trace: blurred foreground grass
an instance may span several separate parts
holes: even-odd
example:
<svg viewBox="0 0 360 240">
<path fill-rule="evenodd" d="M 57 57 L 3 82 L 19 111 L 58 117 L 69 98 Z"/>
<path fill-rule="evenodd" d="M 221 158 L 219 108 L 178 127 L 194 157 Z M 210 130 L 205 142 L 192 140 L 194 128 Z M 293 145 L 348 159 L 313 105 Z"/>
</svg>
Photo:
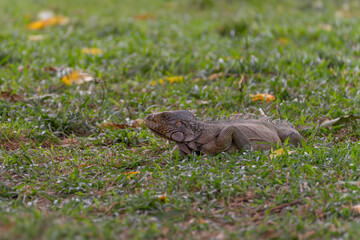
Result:
<svg viewBox="0 0 360 240">
<path fill-rule="evenodd" d="M 172 146 L 152 135 L 144 128 L 120 128 L 155 111 L 196 108 L 198 116 L 205 118 L 246 112 L 287 119 L 299 128 L 350 114 L 359 114 L 359 105 L 360 7 L 357 1 L 223 1 L 201 0 L 173 1 L 169 0 L 145 1 L 19 1 L 2 0 L 0 6 L 0 90 L 26 97 L 25 101 L 0 100 L 0 239 L 39 239 L 198 238 L 238 238 L 323 239 L 327 238 L 354 239 L 360 234 L 359 213 L 354 206 L 359 203 L 359 132 L 356 122 L 330 129 L 315 129 L 304 133 L 309 145 L 291 154 L 270 158 L 267 152 L 250 152 L 212 156 L 193 156 L 189 159 L 182 159 L 171 153 Z M 45 10 L 69 18 L 67 25 L 50 26 L 39 30 L 25 29 L 26 25 L 37 18 L 37 14 Z M 80 85 L 67 86 L 61 80 L 65 68 L 82 69 L 96 79 Z M 269 103 L 253 102 L 248 95 L 258 93 L 273 94 L 277 98 Z M 102 54 L 87 55 L 82 48 L 98 48 Z M 122 125 L 110 129 L 104 122 Z M 166 77 L 178 77 L 176 82 L 166 81 Z"/>
</svg>

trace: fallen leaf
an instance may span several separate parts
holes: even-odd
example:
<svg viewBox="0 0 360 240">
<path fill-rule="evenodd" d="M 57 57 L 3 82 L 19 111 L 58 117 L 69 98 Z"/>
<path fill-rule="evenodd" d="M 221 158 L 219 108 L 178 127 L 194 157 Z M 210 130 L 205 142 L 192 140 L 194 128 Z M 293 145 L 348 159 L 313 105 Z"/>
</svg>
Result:
<svg viewBox="0 0 360 240">
<path fill-rule="evenodd" d="M 159 79 L 158 82 L 163 85 L 165 85 L 165 83 L 163 79 Z"/>
<path fill-rule="evenodd" d="M 129 171 L 131 172 L 126 172 L 124 173 L 127 177 L 129 179 L 134 176 L 135 176 L 141 172 L 139 171 Z"/>
<path fill-rule="evenodd" d="M 198 223 L 203 224 L 207 223 L 207 221 L 202 218 L 201 217 L 198 221 Z"/>
<path fill-rule="evenodd" d="M 165 202 L 167 199 L 167 198 L 166 194 L 165 194 L 158 196 L 158 200 L 161 201 Z"/>
<path fill-rule="evenodd" d="M 32 22 L 26 25 L 26 27 L 27 29 L 38 30 L 48 26 L 59 25 L 64 25 L 68 23 L 69 21 L 69 19 L 62 16 L 55 16 L 44 20 L 40 20 Z"/>
<path fill-rule="evenodd" d="M 99 126 L 104 128 L 111 129 L 121 129 L 130 128 L 131 126 L 127 124 L 119 124 L 111 122 L 103 122 L 105 123 L 101 123 Z"/>
<path fill-rule="evenodd" d="M 17 94 L 16 94 L 12 92 L 2 92 L 0 93 L 1 99 L 6 100 L 11 102 L 26 101 L 26 98 L 24 96 Z"/>
<path fill-rule="evenodd" d="M 48 67 L 44 67 L 43 70 L 47 72 L 58 72 L 59 68 L 57 67 L 50 66 Z"/>
<path fill-rule="evenodd" d="M 353 205 L 352 209 L 359 214 L 360 214 L 360 204 L 358 204 L 354 206 Z"/>
<path fill-rule="evenodd" d="M 344 116 L 331 120 L 327 120 L 323 122 L 320 126 L 321 127 L 328 127 L 340 125 L 346 123 L 360 119 L 360 116 L 355 116 L 357 115 L 349 114 L 351 115 Z"/>
<path fill-rule="evenodd" d="M 282 37 L 278 39 L 278 42 L 283 45 L 286 45 L 291 41 L 287 38 Z"/>
<path fill-rule="evenodd" d="M 146 14 L 139 14 L 135 16 L 134 17 L 135 20 L 151 20 L 156 18 L 154 14 L 148 13 L 144 13 Z"/>
<path fill-rule="evenodd" d="M 134 128 L 138 128 L 143 126 L 144 124 L 142 119 L 137 119 L 133 121 L 131 125 L 127 124 L 120 124 L 112 122 L 104 122 L 98 125 L 98 127 L 100 127 L 110 129 L 117 129 Z"/>
<path fill-rule="evenodd" d="M 166 77 L 163 79 L 159 79 L 158 82 L 162 84 L 163 82 L 164 84 L 164 79 L 172 84 L 176 82 L 181 82 L 185 79 L 184 78 L 183 76 L 174 76 L 172 77 Z"/>
<path fill-rule="evenodd" d="M 219 79 L 223 77 L 223 73 L 221 72 L 219 73 L 215 73 L 209 76 L 208 79 L 211 80 L 215 80 Z"/>
<path fill-rule="evenodd" d="M 265 101 L 267 102 L 275 100 L 275 96 L 274 96 L 270 94 L 260 93 L 262 94 L 258 94 L 252 95 L 254 94 L 249 94 L 249 95 L 252 99 L 252 101 Z"/>
<path fill-rule="evenodd" d="M 240 81 L 239 79 L 238 90 L 241 92 L 243 89 L 243 85 L 245 78 L 241 73 L 240 77 L 241 75 Z"/>
<path fill-rule="evenodd" d="M 103 51 L 101 49 L 97 48 L 82 48 L 81 51 L 86 54 L 89 55 L 99 55 L 103 54 Z"/>
<path fill-rule="evenodd" d="M 193 224 L 195 222 L 195 218 L 191 218 L 188 222 L 188 224 Z"/>
<path fill-rule="evenodd" d="M 18 71 L 21 72 L 22 72 L 26 69 L 30 69 L 30 65 L 22 66 L 24 65 L 19 65 L 17 68 Z"/>
<path fill-rule="evenodd" d="M 51 18 L 55 16 L 55 13 L 53 11 L 49 10 L 42 10 L 44 11 L 40 11 L 37 15 L 37 19 L 40 20 L 45 20 Z"/>
<path fill-rule="evenodd" d="M 329 24 L 324 24 L 320 25 L 320 28 L 324 30 L 329 32 L 332 31 L 332 26 Z"/>
<path fill-rule="evenodd" d="M 292 153 L 294 152 L 292 151 L 290 151 L 286 149 L 282 148 L 279 149 L 271 151 L 271 153 L 269 155 L 270 159 L 274 159 L 272 158 L 279 156 L 286 154 L 290 154 L 289 155 Z"/>
<path fill-rule="evenodd" d="M 79 70 L 77 71 L 72 72 L 65 76 L 61 79 L 66 85 L 70 86 L 74 83 L 73 82 L 77 84 L 78 85 L 82 84 L 85 82 L 93 81 L 95 79 L 91 75 L 83 72 Z"/>
<path fill-rule="evenodd" d="M 131 127 L 136 128 L 142 127 L 144 124 L 144 123 L 143 119 L 137 119 L 135 120 L 134 120 L 131 126 Z"/>
<path fill-rule="evenodd" d="M 28 35 L 28 40 L 31 41 L 40 41 L 44 39 L 46 37 L 43 35 L 30 35 L 29 37 Z"/>
</svg>

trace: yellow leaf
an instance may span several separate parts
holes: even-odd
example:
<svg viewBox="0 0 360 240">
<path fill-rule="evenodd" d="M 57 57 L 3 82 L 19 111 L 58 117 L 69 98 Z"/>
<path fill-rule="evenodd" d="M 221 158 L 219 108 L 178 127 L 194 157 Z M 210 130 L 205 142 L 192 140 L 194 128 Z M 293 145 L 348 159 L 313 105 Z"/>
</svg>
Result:
<svg viewBox="0 0 360 240">
<path fill-rule="evenodd" d="M 81 51 L 86 54 L 91 55 L 99 55 L 103 54 L 103 51 L 101 49 L 97 48 L 82 48 Z"/>
<path fill-rule="evenodd" d="M 46 26 L 45 24 L 45 20 L 41 20 L 33 22 L 32 22 L 26 25 L 26 28 L 29 29 L 36 30 L 44 28 Z"/>
<path fill-rule="evenodd" d="M 129 179 L 134 176 L 135 176 L 141 172 L 139 171 L 129 171 L 131 172 L 126 172 L 123 174 L 127 175 L 128 180 Z"/>
<path fill-rule="evenodd" d="M 266 103 L 267 102 L 275 100 L 275 96 L 274 96 L 270 94 L 260 93 L 262 94 L 258 94 L 252 95 L 254 94 L 249 94 L 249 95 L 252 99 L 252 101 L 265 101 L 266 99 Z"/>
<path fill-rule="evenodd" d="M 165 85 L 165 83 L 163 79 L 159 79 L 158 82 L 163 85 Z"/>
<path fill-rule="evenodd" d="M 281 45 L 286 45 L 291 41 L 287 38 L 282 38 L 284 37 L 278 39 L 279 43 L 283 44 Z"/>
<path fill-rule="evenodd" d="M 62 78 L 61 80 L 67 85 L 71 86 L 73 83 L 73 82 L 79 85 L 84 83 L 85 82 L 91 81 L 95 79 L 89 74 L 85 73 L 84 73 L 80 71 L 75 71 L 63 77 Z"/>
<path fill-rule="evenodd" d="M 35 21 L 28 24 L 26 26 L 27 29 L 38 30 L 48 26 L 59 25 L 64 25 L 68 23 L 69 21 L 69 19 L 62 16 L 53 16 L 55 17 L 47 18 L 49 19 Z"/>
<path fill-rule="evenodd" d="M 164 203 L 167 199 L 167 198 L 166 194 L 164 194 L 159 196 L 158 197 L 159 202 L 160 201 L 164 201 Z"/>
<path fill-rule="evenodd" d="M 272 159 L 275 157 L 280 156 L 286 154 L 290 154 L 294 151 L 288 151 L 287 149 L 282 148 L 275 150 L 271 151 L 270 155 L 269 155 L 271 160 Z"/>
<path fill-rule="evenodd" d="M 30 35 L 29 37 L 28 35 L 28 40 L 31 41 L 40 41 L 44 39 L 46 37 L 43 35 Z"/>
<path fill-rule="evenodd" d="M 172 84 L 176 82 L 181 82 L 185 79 L 184 78 L 183 76 L 175 76 L 171 77 L 165 77 L 165 80 L 171 83 Z M 159 79 L 159 83 L 160 81 L 161 80 L 163 79 Z"/>
</svg>

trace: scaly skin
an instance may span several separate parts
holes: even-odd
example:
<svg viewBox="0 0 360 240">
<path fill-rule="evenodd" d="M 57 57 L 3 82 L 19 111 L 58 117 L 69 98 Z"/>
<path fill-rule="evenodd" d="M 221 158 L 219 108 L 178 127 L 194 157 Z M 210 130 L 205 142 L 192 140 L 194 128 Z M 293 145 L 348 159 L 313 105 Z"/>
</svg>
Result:
<svg viewBox="0 0 360 240">
<path fill-rule="evenodd" d="M 290 144 L 300 147 L 303 137 L 293 128 L 286 125 L 277 124 L 267 121 L 252 119 L 247 119 L 227 120 L 215 122 L 204 122 L 197 119 L 194 114 L 188 111 L 167 111 L 150 114 L 145 118 L 145 124 L 152 132 L 161 137 L 175 142 L 181 154 L 189 154 L 192 152 L 208 154 L 214 154 L 222 152 L 229 152 L 240 151 L 249 149 L 260 150 L 269 150 L 276 145 L 280 145 L 288 139 Z"/>
</svg>

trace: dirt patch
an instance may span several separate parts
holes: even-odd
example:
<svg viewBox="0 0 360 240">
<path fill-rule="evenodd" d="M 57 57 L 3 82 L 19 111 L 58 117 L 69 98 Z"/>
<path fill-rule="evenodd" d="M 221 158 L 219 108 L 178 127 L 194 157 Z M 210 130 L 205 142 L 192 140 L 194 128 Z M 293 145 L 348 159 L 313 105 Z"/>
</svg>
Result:
<svg viewBox="0 0 360 240">
<path fill-rule="evenodd" d="M 340 129 L 334 133 L 333 134 L 338 140 L 336 141 L 342 142 L 347 140 L 351 140 L 353 142 L 358 142 L 360 140 L 360 136 L 356 136 L 356 134 L 354 134 L 354 131 L 352 127 L 351 126 L 344 128 Z"/>
<path fill-rule="evenodd" d="M 6 149 L 4 150 L 12 151 L 16 150 L 20 148 L 20 143 L 16 141 L 6 141 L 6 142 L 2 140 L 0 140 L 0 147 Z"/>
</svg>

